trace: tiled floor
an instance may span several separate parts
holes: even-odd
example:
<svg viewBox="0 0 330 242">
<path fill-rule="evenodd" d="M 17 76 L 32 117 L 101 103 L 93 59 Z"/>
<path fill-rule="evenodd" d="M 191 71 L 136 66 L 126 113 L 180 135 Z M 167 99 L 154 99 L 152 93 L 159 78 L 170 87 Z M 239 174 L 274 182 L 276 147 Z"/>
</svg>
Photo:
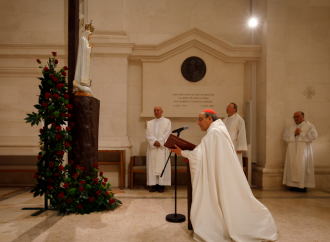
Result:
<svg viewBox="0 0 330 242">
<path fill-rule="evenodd" d="M 23 242 L 28 241 L 38 242 L 49 241 L 141 241 L 192 241 L 192 231 L 187 230 L 187 222 L 176 224 L 165 222 L 165 216 L 174 212 L 174 188 L 166 189 L 164 193 L 149 193 L 146 187 L 136 186 L 134 190 L 126 189 L 122 191 L 115 189 L 116 196 L 124 203 L 118 210 L 82 215 L 56 216 L 56 211 L 48 211 L 36 217 L 29 216 L 36 211 L 20 210 L 24 207 L 37 207 L 43 205 L 43 197 L 34 198 L 29 192 L 30 188 L 0 188 L 0 242 L 15 241 Z M 277 224 L 279 231 L 279 241 L 294 242 L 313 242 L 330 241 L 330 194 L 318 191 L 309 191 L 305 193 L 301 193 L 286 191 L 265 191 L 253 189 L 254 196 L 270 210 Z M 184 186 L 179 186 L 178 191 L 178 212 L 187 216 L 187 206 L 186 191 Z"/>
</svg>

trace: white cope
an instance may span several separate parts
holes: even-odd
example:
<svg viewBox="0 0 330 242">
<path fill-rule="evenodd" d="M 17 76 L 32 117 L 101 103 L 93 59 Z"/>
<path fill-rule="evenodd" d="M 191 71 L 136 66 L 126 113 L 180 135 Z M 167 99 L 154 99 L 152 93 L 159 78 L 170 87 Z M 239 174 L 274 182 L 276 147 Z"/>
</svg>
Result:
<svg viewBox="0 0 330 242">
<path fill-rule="evenodd" d="M 193 191 L 193 196 L 191 210 L 191 220 L 194 231 L 194 239 L 198 241 L 235 241 L 239 242 L 266 241 L 275 241 L 277 238 L 277 227 L 273 218 L 269 210 L 254 197 L 238 160 L 235 149 L 228 132 L 223 122 L 219 119 L 212 123 L 202 141 L 193 151 L 183 150 L 181 155 L 189 159 Z"/>
</svg>

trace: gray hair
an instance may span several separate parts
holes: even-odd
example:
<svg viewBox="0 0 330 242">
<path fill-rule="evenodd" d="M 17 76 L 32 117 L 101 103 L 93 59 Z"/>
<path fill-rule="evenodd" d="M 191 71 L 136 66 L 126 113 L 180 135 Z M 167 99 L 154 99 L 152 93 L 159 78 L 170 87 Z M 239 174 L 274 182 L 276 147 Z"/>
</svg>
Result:
<svg viewBox="0 0 330 242">
<path fill-rule="evenodd" d="M 210 113 L 209 112 L 205 112 L 205 116 L 207 119 L 210 115 L 211 116 L 213 121 L 216 121 L 218 118 L 216 114 Z"/>
<path fill-rule="evenodd" d="M 236 109 L 235 113 L 237 113 L 237 109 L 238 109 L 236 104 L 234 103 L 230 103 L 233 104 L 235 111 Z"/>
</svg>

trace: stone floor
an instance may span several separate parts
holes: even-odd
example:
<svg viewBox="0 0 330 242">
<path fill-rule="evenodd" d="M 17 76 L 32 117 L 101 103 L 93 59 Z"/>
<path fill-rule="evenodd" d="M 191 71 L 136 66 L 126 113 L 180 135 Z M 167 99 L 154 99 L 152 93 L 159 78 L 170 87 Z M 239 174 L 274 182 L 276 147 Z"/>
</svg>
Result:
<svg viewBox="0 0 330 242">
<path fill-rule="evenodd" d="M 0 242 L 18 241 L 22 242 L 29 241 L 37 242 L 50 241 L 86 241 L 90 242 L 99 241 L 171 241 L 192 241 L 192 231 L 187 230 L 187 222 L 176 224 L 165 222 L 165 215 L 174 212 L 174 187 L 166 189 L 164 193 L 149 193 L 147 187 L 136 186 L 134 190 L 125 189 L 122 191 L 114 188 L 117 197 L 124 203 L 118 210 L 82 215 L 56 216 L 56 211 L 48 211 L 36 217 L 29 216 L 35 211 L 20 210 L 24 207 L 37 207 L 43 205 L 43 197 L 34 198 L 29 192 L 30 187 L 0 188 Z M 305 193 L 301 193 L 286 191 L 265 191 L 253 189 L 254 196 L 270 210 L 277 224 L 279 231 L 279 242 L 313 242 L 330 241 L 330 194 L 318 191 L 309 191 Z M 187 216 L 187 206 L 186 191 L 184 186 L 179 186 L 178 191 L 178 212 Z"/>
</svg>

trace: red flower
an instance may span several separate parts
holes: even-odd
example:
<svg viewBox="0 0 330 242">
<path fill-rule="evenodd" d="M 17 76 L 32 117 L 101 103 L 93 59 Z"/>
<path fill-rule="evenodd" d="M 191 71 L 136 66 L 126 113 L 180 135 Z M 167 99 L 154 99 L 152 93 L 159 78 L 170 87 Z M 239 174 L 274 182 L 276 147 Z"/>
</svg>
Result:
<svg viewBox="0 0 330 242">
<path fill-rule="evenodd" d="M 82 185 L 86 184 L 85 183 L 85 181 L 82 180 L 78 182 L 81 184 Z"/>
<path fill-rule="evenodd" d="M 110 199 L 109 202 L 111 206 L 115 201 L 115 199 Z"/>
<path fill-rule="evenodd" d="M 50 168 L 53 168 L 55 164 L 53 163 L 55 162 L 50 162 L 49 165 Z"/>
<path fill-rule="evenodd" d="M 49 178 L 48 182 L 51 183 L 53 182 L 53 179 L 51 178 Z"/>
<path fill-rule="evenodd" d="M 66 130 L 69 131 L 72 129 L 70 127 L 66 127 Z"/>
<path fill-rule="evenodd" d="M 38 155 L 38 160 L 41 160 L 42 156 L 43 155 Z"/>
<path fill-rule="evenodd" d="M 100 175 L 101 176 L 103 176 L 103 172 L 101 170 Z"/>
<path fill-rule="evenodd" d="M 60 198 L 64 198 L 64 193 L 61 193 L 57 196 Z"/>
<path fill-rule="evenodd" d="M 53 94 L 53 98 L 58 99 L 59 97 L 59 95 L 57 94 Z"/>
<path fill-rule="evenodd" d="M 93 202 L 94 200 L 93 196 L 92 198 L 91 196 L 89 199 L 90 202 Z"/>
<path fill-rule="evenodd" d="M 76 173 L 73 175 L 76 179 L 77 178 L 79 174 L 77 173 Z"/>
<path fill-rule="evenodd" d="M 51 52 L 54 57 L 57 55 L 57 52 Z"/>
<path fill-rule="evenodd" d="M 57 151 L 56 153 L 58 156 L 62 155 L 62 151 Z"/>
<path fill-rule="evenodd" d="M 80 170 L 83 171 L 84 171 L 84 167 L 80 167 Z"/>
<path fill-rule="evenodd" d="M 52 75 L 51 73 L 49 76 L 50 79 L 53 79 L 54 77 L 53 73 Z"/>
<path fill-rule="evenodd" d="M 43 102 L 42 105 L 45 109 L 46 108 L 48 107 L 48 104 L 45 102 Z"/>
<path fill-rule="evenodd" d="M 97 168 L 98 168 L 98 164 L 96 163 L 94 163 L 94 167 Z"/>
<path fill-rule="evenodd" d="M 67 204 L 68 202 L 70 204 L 72 201 L 69 197 L 67 200 Z"/>
<path fill-rule="evenodd" d="M 79 169 L 80 166 L 78 165 L 76 165 L 76 169 Z"/>
<path fill-rule="evenodd" d="M 82 209 L 83 207 L 82 203 L 81 205 L 80 203 L 78 206 L 78 209 Z"/>
<path fill-rule="evenodd" d="M 45 98 L 49 99 L 51 96 L 51 94 L 47 92 L 46 94 L 45 92 Z"/>
<path fill-rule="evenodd" d="M 56 127 L 56 123 L 54 122 L 51 123 L 52 128 L 55 128 Z"/>
<path fill-rule="evenodd" d="M 56 58 L 55 60 L 55 64 L 58 64 L 58 60 Z"/>
<path fill-rule="evenodd" d="M 56 172 L 54 172 L 53 175 L 53 177 L 57 177 L 59 174 Z"/>
<path fill-rule="evenodd" d="M 57 88 L 60 89 L 64 87 L 64 84 L 63 83 L 59 83 L 58 85 L 57 83 Z"/>
<path fill-rule="evenodd" d="M 40 59 L 35 60 L 40 64 L 41 64 L 41 63 Z"/>
<path fill-rule="evenodd" d="M 70 115 L 72 114 L 68 113 L 66 115 L 68 118 L 72 116 Z"/>
<path fill-rule="evenodd" d="M 64 99 L 69 99 L 69 96 L 66 92 L 64 95 Z"/>
<path fill-rule="evenodd" d="M 75 123 L 74 122 L 70 122 L 70 127 L 74 127 L 75 125 Z"/>
<path fill-rule="evenodd" d="M 59 166 L 59 170 L 62 171 L 64 170 L 64 166 L 60 165 L 62 166 Z"/>
<path fill-rule="evenodd" d="M 66 73 L 67 72 L 63 71 L 60 73 L 64 76 L 66 76 Z"/>
<path fill-rule="evenodd" d="M 61 118 L 62 117 L 65 117 L 65 114 L 64 113 L 60 113 Z"/>
<path fill-rule="evenodd" d="M 39 131 L 41 135 L 43 133 L 43 129 L 41 129 Z"/>
<path fill-rule="evenodd" d="M 39 177 L 39 175 L 38 174 L 34 174 L 34 176 L 33 176 L 35 179 Z"/>
<path fill-rule="evenodd" d="M 95 192 L 97 193 L 95 194 L 100 195 L 101 192 L 99 190 Z"/>
<path fill-rule="evenodd" d="M 69 142 L 65 142 L 65 146 L 67 149 L 70 145 L 70 143 Z"/>
<path fill-rule="evenodd" d="M 47 72 L 49 71 L 49 68 L 48 67 L 44 67 L 44 71 Z"/>
<path fill-rule="evenodd" d="M 82 192 L 84 191 L 84 188 L 83 187 L 79 187 L 79 191 Z"/>
<path fill-rule="evenodd" d="M 43 126 L 44 131 L 46 128 L 46 126 Z"/>
<path fill-rule="evenodd" d="M 55 117 L 52 113 L 50 116 L 51 119 L 54 119 Z"/>
<path fill-rule="evenodd" d="M 50 184 L 47 188 L 50 190 L 54 189 L 53 188 Z"/>
<path fill-rule="evenodd" d="M 66 66 L 63 67 L 64 70 L 68 70 L 68 67 Z"/>
<path fill-rule="evenodd" d="M 53 77 L 53 81 L 56 82 L 58 82 L 58 78 L 57 77 Z"/>
<path fill-rule="evenodd" d="M 68 188 L 69 187 L 68 183 L 66 183 L 62 186 L 64 186 L 64 188 Z"/>
<path fill-rule="evenodd" d="M 70 159 L 69 164 L 74 164 L 74 162 L 75 161 L 71 160 Z"/>
<path fill-rule="evenodd" d="M 106 183 L 104 182 L 101 183 L 103 184 L 101 185 L 106 186 Z"/>
<path fill-rule="evenodd" d="M 98 184 L 98 179 L 96 177 L 93 182 L 94 184 Z"/>
<path fill-rule="evenodd" d="M 62 130 L 62 127 L 61 126 L 57 126 L 57 130 L 60 131 Z"/>
<path fill-rule="evenodd" d="M 60 140 L 61 139 L 61 135 L 60 134 L 56 134 L 55 136 L 57 140 Z"/>
<path fill-rule="evenodd" d="M 104 181 L 107 182 L 108 180 L 108 178 L 104 178 Z"/>
<path fill-rule="evenodd" d="M 63 150 L 61 155 L 63 156 L 65 152 Z"/>
</svg>

